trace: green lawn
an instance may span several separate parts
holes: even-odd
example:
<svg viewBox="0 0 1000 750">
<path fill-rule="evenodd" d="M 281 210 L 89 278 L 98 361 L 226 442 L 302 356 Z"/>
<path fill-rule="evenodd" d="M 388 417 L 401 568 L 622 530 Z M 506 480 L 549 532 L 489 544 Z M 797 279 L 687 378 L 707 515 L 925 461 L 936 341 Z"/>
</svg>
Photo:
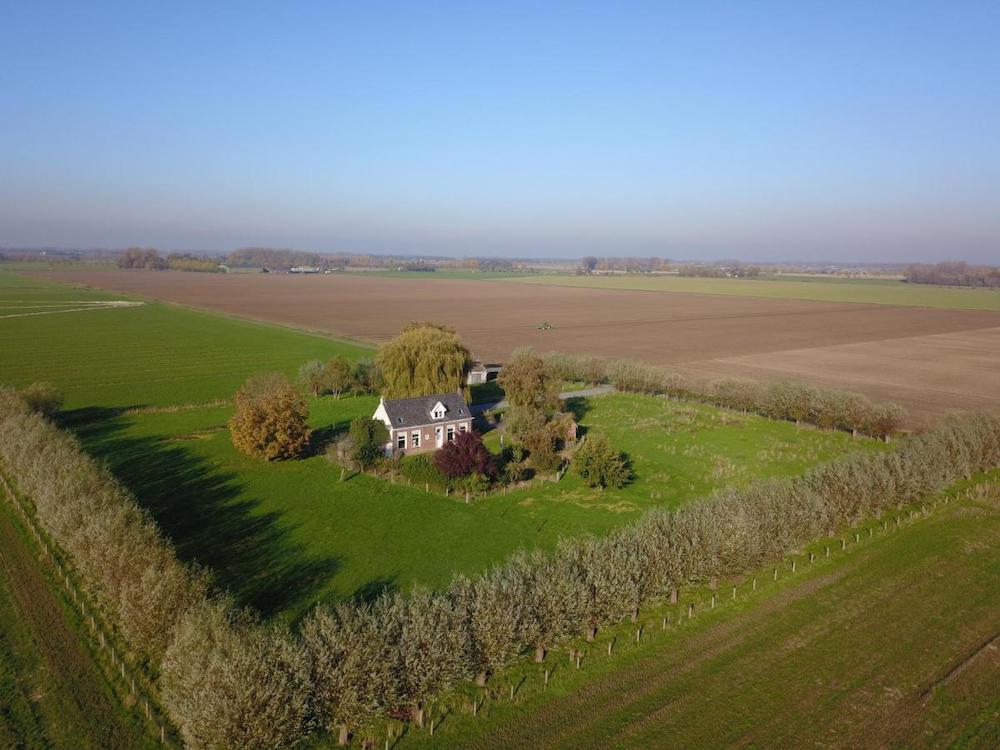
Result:
<svg viewBox="0 0 1000 750">
<path fill-rule="evenodd" d="M 637 290 L 659 292 L 681 292 L 834 302 L 846 302 L 959 309 L 1000 310 L 1000 290 L 971 289 L 909 284 L 899 281 L 856 280 L 848 279 L 829 280 L 817 279 L 804 280 L 701 278 L 639 275 L 593 276 L 557 275 L 552 274 L 511 279 L 511 283 L 522 283 L 609 289 Z"/>
<path fill-rule="evenodd" d="M 1000 745 L 1000 665 L 997 613 L 1000 606 L 1000 492 L 991 500 L 967 499 L 938 508 L 931 516 L 884 529 L 876 522 L 861 530 L 859 543 L 849 533 L 846 551 L 824 539 L 810 547 L 817 559 L 810 565 L 806 551 L 796 557 L 797 571 L 785 560 L 775 583 L 770 568 L 759 572 L 756 592 L 747 578 L 720 586 L 718 607 L 711 609 L 709 590 L 683 592 L 679 603 L 642 613 L 642 643 L 635 644 L 635 626 L 625 625 L 600 634 L 595 644 L 575 643 L 551 653 L 546 665 L 521 664 L 477 697 L 489 696 L 474 719 L 468 709 L 470 687 L 430 708 L 439 723 L 434 736 L 410 726 L 396 748 L 636 748 L 715 747 L 994 748 Z M 586 650 L 579 672 L 565 656 L 570 646 Z M 542 678 L 543 668 L 554 670 L 547 688 Z M 689 602 L 696 603 L 694 619 L 686 619 Z M 614 638 L 617 646 L 609 657 L 606 644 Z M 510 684 L 519 686 L 513 702 L 509 699 Z"/>
<path fill-rule="evenodd" d="M 234 451 L 225 428 L 229 406 L 160 413 L 119 414 L 74 425 L 88 451 L 105 460 L 151 511 L 186 559 L 196 559 L 215 570 L 221 583 L 267 614 L 296 618 L 321 597 L 368 596 L 390 586 L 405 589 L 417 582 L 436 587 L 447 582 L 454 573 L 479 571 L 520 548 L 552 548 L 561 536 L 606 532 L 656 505 L 677 506 L 718 486 L 748 482 L 761 477 L 799 473 L 807 466 L 849 450 L 879 448 L 873 441 L 852 441 L 849 436 L 650 397 L 617 394 L 572 402 L 585 429 L 603 433 L 633 458 L 636 482 L 621 490 L 594 491 L 570 472 L 560 483 L 544 482 L 506 494 L 495 494 L 466 504 L 463 500 L 360 474 L 341 482 L 339 468 L 320 456 L 292 462 L 262 463 Z M 376 397 L 327 398 L 312 400 L 311 419 L 319 440 L 330 438 L 354 417 L 373 413 Z M 498 435 L 491 433 L 487 443 L 498 448 Z"/>
</svg>

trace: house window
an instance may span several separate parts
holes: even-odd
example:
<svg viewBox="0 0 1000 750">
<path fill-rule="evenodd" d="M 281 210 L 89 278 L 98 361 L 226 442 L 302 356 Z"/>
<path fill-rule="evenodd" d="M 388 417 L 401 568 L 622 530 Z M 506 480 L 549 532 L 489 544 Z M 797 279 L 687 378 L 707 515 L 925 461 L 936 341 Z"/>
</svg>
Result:
<svg viewBox="0 0 1000 750">
<path fill-rule="evenodd" d="M 420 448 L 420 431 L 414 431 L 411 436 L 411 448 Z"/>
<path fill-rule="evenodd" d="M 463 433 L 467 431 L 467 425 L 462 423 L 459 427 L 459 433 Z"/>
<path fill-rule="evenodd" d="M 455 429 L 453 425 L 449 425 L 447 428 L 447 442 L 453 442 L 455 437 Z"/>
<path fill-rule="evenodd" d="M 432 415 L 434 419 L 440 419 L 444 417 L 444 410 L 442 409 L 435 409 Z"/>
<path fill-rule="evenodd" d="M 406 445 L 406 437 L 405 433 L 400 433 L 397 437 L 397 448 L 401 449 L 405 449 Z"/>
</svg>

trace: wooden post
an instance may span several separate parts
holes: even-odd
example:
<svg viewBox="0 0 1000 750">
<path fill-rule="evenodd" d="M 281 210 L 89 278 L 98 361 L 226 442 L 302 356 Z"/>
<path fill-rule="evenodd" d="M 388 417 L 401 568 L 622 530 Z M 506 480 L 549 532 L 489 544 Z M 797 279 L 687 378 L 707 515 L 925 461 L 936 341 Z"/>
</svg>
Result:
<svg viewBox="0 0 1000 750">
<path fill-rule="evenodd" d="M 511 683 L 510 686 L 510 699 L 511 703 L 513 701 L 515 688 L 513 683 Z"/>
<path fill-rule="evenodd" d="M 613 647 L 615 642 L 615 638 L 613 637 L 611 641 L 609 641 L 607 651 L 608 656 L 612 656 Z"/>
<path fill-rule="evenodd" d="M 692 619 L 694 610 L 694 604 L 690 602 L 688 610 L 688 620 Z"/>
<path fill-rule="evenodd" d="M 855 542 L 858 543 L 859 543 L 860 539 L 860 533 L 855 532 Z"/>
<path fill-rule="evenodd" d="M 549 669 L 545 669 L 544 672 L 544 686 L 548 687 L 547 686 L 549 681 L 550 671 Z"/>
<path fill-rule="evenodd" d="M 829 557 L 830 551 L 830 549 L 828 545 L 826 546 L 825 547 L 825 557 Z"/>
<path fill-rule="evenodd" d="M 581 669 L 580 668 L 581 662 L 581 652 L 578 651 L 576 655 L 575 665 L 577 670 Z"/>
<path fill-rule="evenodd" d="M 711 603 L 711 608 L 714 609 L 716 604 L 716 594 L 714 593 L 712 594 Z"/>
<path fill-rule="evenodd" d="M 737 595 L 737 587 L 733 585 L 732 592 L 732 598 L 735 602 Z"/>
<path fill-rule="evenodd" d="M 792 561 L 792 565 L 791 569 L 793 573 L 796 571 L 796 564 L 797 562 L 794 558 Z"/>
<path fill-rule="evenodd" d="M 812 563 L 814 562 L 815 557 L 814 553 L 810 551 L 809 556 L 809 562 Z"/>
<path fill-rule="evenodd" d="M 842 550 L 846 548 L 846 540 L 842 538 L 841 539 L 841 548 Z"/>
<path fill-rule="evenodd" d="M 755 591 L 757 590 L 757 578 L 753 576 L 752 581 L 752 590 Z"/>
<path fill-rule="evenodd" d="M 773 580 L 776 581 L 778 577 L 778 571 L 777 567 L 775 567 L 773 573 Z"/>
</svg>

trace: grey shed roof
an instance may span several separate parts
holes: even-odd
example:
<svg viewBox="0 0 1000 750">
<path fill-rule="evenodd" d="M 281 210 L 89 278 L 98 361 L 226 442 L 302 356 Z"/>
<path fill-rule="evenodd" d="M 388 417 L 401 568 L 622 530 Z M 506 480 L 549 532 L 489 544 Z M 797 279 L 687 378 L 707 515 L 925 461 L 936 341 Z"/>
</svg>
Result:
<svg viewBox="0 0 1000 750">
<path fill-rule="evenodd" d="M 383 402 L 386 413 L 393 428 L 405 428 L 459 419 L 467 419 L 472 417 L 470 410 L 462 395 L 454 393 L 436 394 L 420 397 L 390 400 L 386 398 Z M 434 407 L 439 401 L 446 409 L 445 417 L 438 420 L 432 418 L 431 413 Z"/>
</svg>

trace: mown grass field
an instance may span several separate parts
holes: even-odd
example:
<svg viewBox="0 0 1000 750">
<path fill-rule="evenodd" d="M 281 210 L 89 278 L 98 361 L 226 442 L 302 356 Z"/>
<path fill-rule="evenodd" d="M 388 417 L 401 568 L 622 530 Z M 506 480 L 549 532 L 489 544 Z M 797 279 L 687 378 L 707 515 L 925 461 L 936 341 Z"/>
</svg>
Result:
<svg viewBox="0 0 1000 750">
<path fill-rule="evenodd" d="M 734 603 L 729 583 L 720 585 L 718 607 L 709 609 L 710 591 L 685 592 L 678 604 L 642 615 L 643 643 L 635 644 L 633 625 L 600 634 L 595 644 L 569 644 L 587 650 L 578 672 L 562 650 L 550 654 L 547 665 L 523 665 L 491 687 L 493 694 L 474 719 L 467 707 L 469 697 L 453 697 L 431 709 L 438 722 L 435 735 L 410 727 L 396 748 L 648 748 L 709 747 L 996 748 L 1000 740 L 1000 503 L 994 499 L 967 499 L 937 508 L 930 516 L 884 530 L 878 522 L 861 529 L 859 543 L 849 533 L 846 551 L 824 539 L 798 555 L 796 573 L 785 560 L 774 583 L 770 568 L 759 572 L 757 592 L 741 579 Z M 690 601 L 698 601 L 693 620 L 685 616 Z M 544 668 L 553 670 L 548 688 L 541 677 Z M 610 639 L 617 639 L 612 657 L 605 650 Z M 510 683 L 519 686 L 513 702 L 509 698 Z M 670 625 L 662 630 L 662 617 L 670 614 Z M 808 563 L 808 551 L 816 552 L 816 563 Z"/>
<path fill-rule="evenodd" d="M 658 292 L 681 292 L 769 298 L 959 309 L 1000 311 L 1000 291 L 979 289 L 908 284 L 900 281 L 854 279 L 822 280 L 697 278 L 689 277 L 633 275 L 603 276 L 585 276 L 549 274 L 512 278 L 511 283 L 520 283 L 606 289 L 634 290 Z"/>
<path fill-rule="evenodd" d="M 0 340 L 4 356 L 0 357 L 0 382 L 20 386 L 42 379 L 56 383 L 66 395 L 66 409 L 104 407 L 155 406 L 203 402 L 229 397 L 250 373 L 276 370 L 291 376 L 303 362 L 343 354 L 354 357 L 371 355 L 372 350 L 342 341 L 153 302 L 134 307 L 84 310 L 64 307 L 72 301 L 122 300 L 124 296 L 0 272 Z"/>
<path fill-rule="evenodd" d="M 878 449 L 879 444 L 832 433 L 660 399 L 616 394 L 574 403 L 585 429 L 602 432 L 632 457 L 637 480 L 622 490 L 595 491 L 570 472 L 559 483 L 539 481 L 530 487 L 465 503 L 463 499 L 359 474 L 340 482 L 340 469 L 322 456 L 269 464 L 247 458 L 233 449 L 225 426 L 232 410 L 227 406 L 170 412 L 109 415 L 74 425 L 88 450 L 108 463 L 151 511 L 184 557 L 208 565 L 239 598 L 268 614 L 296 618 L 321 597 L 371 596 L 386 587 L 440 586 L 455 573 L 480 571 L 520 548 L 552 548 L 561 536 L 606 532 L 655 505 L 678 506 L 719 486 L 742 483 L 766 476 L 795 474 L 816 463 L 849 450 Z M 319 442 L 344 429 L 352 418 L 373 413 L 376 397 L 331 398 L 313 399 L 310 416 Z M 498 446 L 496 433 L 488 435 L 488 444 Z"/>
<path fill-rule="evenodd" d="M 159 745 L 143 729 L 137 716 L 123 708 L 79 635 L 81 624 L 70 608 L 55 594 L 28 539 L 7 501 L 0 497 L 0 748 L 71 748 L 109 750 L 153 747 Z"/>
</svg>

